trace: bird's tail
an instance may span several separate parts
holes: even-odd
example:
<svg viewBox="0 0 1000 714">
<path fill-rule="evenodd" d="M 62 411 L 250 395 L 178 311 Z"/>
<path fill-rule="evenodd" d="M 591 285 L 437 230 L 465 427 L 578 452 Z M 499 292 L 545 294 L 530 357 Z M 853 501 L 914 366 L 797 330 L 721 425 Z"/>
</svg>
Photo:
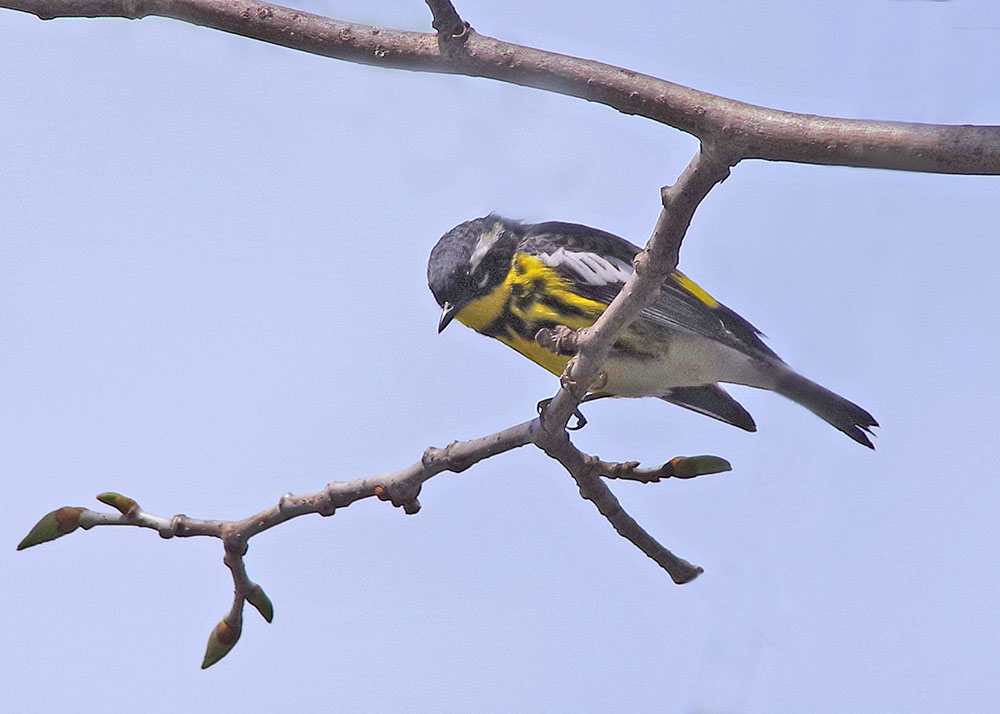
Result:
<svg viewBox="0 0 1000 714">
<path fill-rule="evenodd" d="M 869 448 L 875 449 L 868 436 L 878 424 L 871 414 L 862 408 L 816 383 L 805 378 L 791 370 L 787 370 L 779 376 L 774 391 L 794 401 L 812 412 L 857 442 Z"/>
</svg>

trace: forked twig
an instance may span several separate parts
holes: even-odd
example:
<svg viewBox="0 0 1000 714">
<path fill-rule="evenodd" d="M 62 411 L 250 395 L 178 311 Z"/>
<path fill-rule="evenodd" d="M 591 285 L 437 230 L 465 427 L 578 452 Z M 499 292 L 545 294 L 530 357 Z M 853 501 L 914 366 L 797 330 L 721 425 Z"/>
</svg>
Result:
<svg viewBox="0 0 1000 714">
<path fill-rule="evenodd" d="M 729 470 L 729 462 L 710 456 L 676 458 L 656 468 L 640 468 L 637 462 L 607 462 L 576 449 L 566 432 L 567 422 L 597 379 L 617 335 L 655 299 L 664 280 L 676 267 L 683 238 L 697 206 L 740 160 L 748 158 L 952 173 L 1000 174 L 1000 127 L 944 126 L 838 119 L 784 112 L 735 101 L 602 63 L 511 44 L 477 34 L 448 0 L 427 0 L 436 34 L 400 31 L 345 22 L 254 0 L 0 0 L 0 6 L 35 14 L 44 19 L 59 17 L 142 17 L 154 15 L 185 21 L 320 55 L 385 67 L 486 77 L 588 99 L 689 132 L 702 140 L 700 149 L 673 186 L 661 191 L 662 211 L 645 250 L 636 257 L 634 273 L 594 326 L 575 332 L 563 327 L 538 332 L 538 344 L 560 354 L 573 354 L 556 394 L 540 417 L 478 439 L 427 449 L 418 462 L 395 472 L 348 481 L 335 481 L 312 494 L 282 496 L 275 505 L 240 521 L 201 520 L 184 516 L 162 517 L 143 511 L 134 500 L 110 492 L 98 497 L 118 513 L 102 513 L 79 507 L 60 508 L 44 517 L 18 546 L 24 548 L 60 537 L 79 528 L 120 525 L 154 529 L 164 538 L 206 536 L 221 539 L 234 585 L 233 606 L 211 634 L 203 666 L 214 664 L 234 646 L 241 632 L 244 604 L 249 602 L 270 622 L 274 610 L 263 590 L 249 578 L 244 560 L 250 538 L 303 514 L 330 515 L 356 501 L 375 496 L 413 514 L 421 508 L 418 498 L 423 483 L 442 471 L 461 472 L 484 459 L 532 443 L 566 468 L 587 500 L 626 538 L 682 584 L 703 571 L 662 546 L 625 512 L 603 479 L 625 479 L 647 483 Z"/>
</svg>

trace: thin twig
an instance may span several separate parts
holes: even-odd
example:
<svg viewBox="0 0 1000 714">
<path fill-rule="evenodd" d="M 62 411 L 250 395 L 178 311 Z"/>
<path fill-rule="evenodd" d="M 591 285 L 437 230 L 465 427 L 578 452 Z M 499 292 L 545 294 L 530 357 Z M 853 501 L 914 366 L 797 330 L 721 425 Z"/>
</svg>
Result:
<svg viewBox="0 0 1000 714">
<path fill-rule="evenodd" d="M 240 636 L 244 602 L 250 602 L 269 621 L 273 613 L 269 599 L 247 574 L 245 560 L 249 538 L 306 513 L 328 516 L 356 501 L 375 496 L 413 514 L 420 509 L 418 497 L 423 483 L 442 471 L 461 472 L 483 459 L 532 443 L 569 470 L 584 498 L 591 501 L 616 530 L 682 584 L 703 571 L 665 548 L 624 511 L 601 477 L 651 482 L 672 477 L 685 478 L 728 469 L 728 463 L 714 457 L 676 459 L 654 469 L 640 469 L 637 462 L 606 462 L 577 450 L 566 433 L 567 422 L 598 376 L 618 334 L 656 299 L 664 279 L 676 266 L 682 240 L 697 206 L 739 160 L 751 158 L 954 173 L 1000 174 L 1000 127 L 942 126 L 835 119 L 776 111 L 731 100 L 597 62 L 524 47 L 477 35 L 446 0 L 427 0 L 437 35 L 357 25 L 250 0 L 0 0 L 0 6 L 32 13 L 44 19 L 73 16 L 139 18 L 157 14 L 325 56 L 386 67 L 480 76 L 577 96 L 676 127 L 701 138 L 701 148 L 674 185 L 661 191 L 663 208 L 646 249 L 636 256 L 634 273 L 594 326 L 575 332 L 560 327 L 535 337 L 546 348 L 573 354 L 556 395 L 541 417 L 481 438 L 426 450 L 420 461 L 396 472 L 349 481 L 335 481 L 313 494 L 282 496 L 276 505 L 241 521 L 198 520 L 181 515 L 165 518 L 142 511 L 134 501 L 115 494 L 102 494 L 101 501 L 119 510 L 117 515 L 66 507 L 44 517 L 19 548 L 57 538 L 81 526 L 126 525 L 155 529 L 163 538 L 205 536 L 221 538 L 234 585 L 233 606 L 212 633 L 203 667 L 224 656 Z"/>
<path fill-rule="evenodd" d="M 212 631 L 202 666 L 211 666 L 232 649 L 241 635 L 244 604 L 250 602 L 269 623 L 273 616 L 273 608 L 262 588 L 248 577 L 245 560 L 250 538 L 299 516 L 314 513 L 327 516 L 355 501 L 374 496 L 389 501 L 411 515 L 419 510 L 417 496 L 423 483 L 442 471 L 461 472 L 484 459 L 533 443 L 564 465 L 574 477 L 584 498 L 591 501 L 619 533 L 666 570 L 677 584 L 689 581 L 703 571 L 663 547 L 624 511 L 599 477 L 628 478 L 649 482 L 679 474 L 673 465 L 685 459 L 676 459 L 657 469 L 638 469 L 638 463 L 614 464 L 580 452 L 568 439 L 542 428 L 540 418 L 480 438 L 452 443 L 443 448 L 428 447 L 421 460 L 400 471 L 349 481 L 332 482 L 316 493 L 294 496 L 286 493 L 275 505 L 240 521 L 203 520 L 181 515 L 166 517 L 143 511 L 134 500 L 114 493 L 101 494 L 98 499 L 118 510 L 118 514 L 98 512 L 83 508 L 61 508 L 45 516 L 19 545 L 21 549 L 57 538 L 80 528 L 87 530 L 99 526 L 131 526 L 155 530 L 163 537 L 216 537 L 224 543 L 224 563 L 233 576 L 234 592 L 230 609 Z M 701 473 L 711 473 L 722 469 L 701 469 Z M 696 468 L 684 478 L 696 475 Z"/>
<path fill-rule="evenodd" d="M 425 0 L 432 13 L 432 27 L 436 30 L 441 48 L 447 51 L 453 51 L 464 42 L 472 28 L 460 17 L 450 0 Z"/>
<path fill-rule="evenodd" d="M 703 145 L 674 185 L 662 191 L 663 206 L 656 226 L 646 248 L 635 258 L 635 270 L 613 301 L 592 327 L 579 331 L 571 346 L 577 352 L 564 372 L 563 386 L 546 409 L 544 420 L 546 427 L 558 431 L 563 429 L 599 373 L 619 333 L 657 298 L 663 281 L 677 266 L 680 246 L 695 209 L 714 186 L 728 176 L 732 158 L 706 149 Z M 556 333 L 556 339 L 568 340 L 565 334 Z"/>
<path fill-rule="evenodd" d="M 703 475 L 731 470 L 731 465 L 723 459 L 712 456 L 676 457 L 658 467 L 648 468 L 641 468 L 639 461 L 619 462 L 610 462 L 604 461 L 595 456 L 585 456 L 585 459 L 596 475 L 609 479 L 626 480 L 644 483 L 655 483 L 668 478 L 688 479 Z"/>
<path fill-rule="evenodd" d="M 703 569 L 674 554 L 663 546 L 624 511 L 617 499 L 600 478 L 600 460 L 580 452 L 570 441 L 565 431 L 554 432 L 540 426 L 535 443 L 549 455 L 563 465 L 576 481 L 582 497 L 592 502 L 600 513 L 609 521 L 617 533 L 628 540 L 666 571 L 677 584 L 687 583 L 702 573 Z"/>
</svg>

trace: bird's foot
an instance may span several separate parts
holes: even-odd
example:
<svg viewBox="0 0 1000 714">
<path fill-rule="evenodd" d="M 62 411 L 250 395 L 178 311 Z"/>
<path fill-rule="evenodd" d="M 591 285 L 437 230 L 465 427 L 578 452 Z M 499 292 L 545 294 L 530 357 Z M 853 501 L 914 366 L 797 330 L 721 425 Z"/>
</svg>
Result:
<svg viewBox="0 0 1000 714">
<path fill-rule="evenodd" d="M 573 416 L 577 419 L 573 425 L 567 424 L 566 429 L 569 431 L 576 431 L 582 429 L 588 422 L 578 407 L 573 410 Z M 545 412 L 552 401 L 551 397 L 538 402 L 536 408 L 540 418 L 544 419 Z"/>
</svg>

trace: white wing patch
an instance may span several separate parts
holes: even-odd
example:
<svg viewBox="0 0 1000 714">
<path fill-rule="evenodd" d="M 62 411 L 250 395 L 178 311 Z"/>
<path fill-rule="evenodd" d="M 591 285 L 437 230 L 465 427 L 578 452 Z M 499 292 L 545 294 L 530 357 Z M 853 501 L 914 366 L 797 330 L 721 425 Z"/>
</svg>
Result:
<svg viewBox="0 0 1000 714">
<path fill-rule="evenodd" d="M 578 276 L 582 281 L 592 285 L 620 284 L 625 282 L 631 275 L 633 271 L 632 265 L 616 257 L 605 257 L 589 252 L 569 251 L 561 247 L 550 254 L 544 254 L 539 256 L 542 262 L 552 268 L 568 269 Z"/>
</svg>

